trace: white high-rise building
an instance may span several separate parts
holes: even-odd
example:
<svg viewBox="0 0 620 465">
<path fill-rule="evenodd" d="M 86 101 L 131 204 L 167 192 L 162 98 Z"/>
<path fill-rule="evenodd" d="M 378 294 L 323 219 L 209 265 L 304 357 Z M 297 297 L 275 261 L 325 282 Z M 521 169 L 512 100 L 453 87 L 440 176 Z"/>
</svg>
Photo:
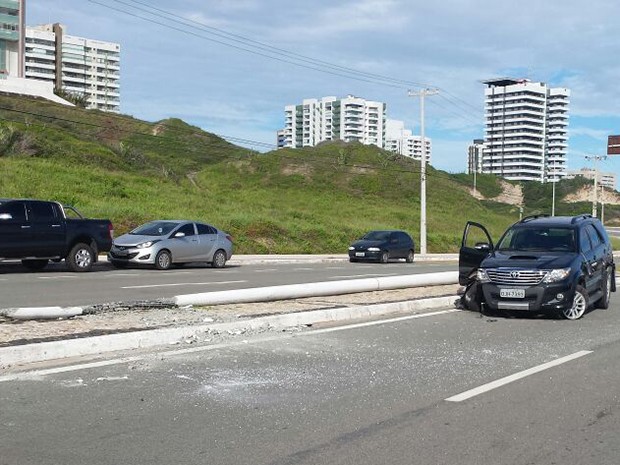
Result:
<svg viewBox="0 0 620 465">
<path fill-rule="evenodd" d="M 486 117 L 485 146 L 482 164 L 482 172 L 498 175 L 510 180 L 527 181 L 554 182 L 564 177 L 566 173 L 568 111 L 570 90 L 563 88 L 550 88 L 544 83 L 520 79 L 503 78 L 485 81 L 485 113 Z"/>
<path fill-rule="evenodd" d="M 393 120 L 387 119 L 386 124 L 385 149 L 417 160 L 421 160 L 422 154 L 422 141 L 421 136 L 412 135 L 412 130 L 405 129 L 404 122 L 397 120 Z M 430 139 L 425 136 L 426 162 L 430 164 L 431 160 L 432 145 Z"/>
<path fill-rule="evenodd" d="M 285 127 L 278 135 L 278 148 L 287 147 L 296 148 L 316 145 L 321 142 L 330 140 L 357 141 L 366 145 L 374 145 L 383 148 L 385 140 L 386 105 L 380 102 L 370 101 L 350 95 L 341 99 L 331 96 L 318 99 L 304 99 L 301 105 L 290 105 L 285 107 Z"/>
<path fill-rule="evenodd" d="M 0 0 L 0 78 L 14 77 L 15 78 L 23 78 L 24 69 L 23 64 L 24 43 L 25 37 L 24 33 L 25 15 L 25 0 Z"/>
<path fill-rule="evenodd" d="M 25 49 L 25 78 L 53 82 L 55 90 L 75 94 L 84 95 L 88 101 L 87 108 L 97 109 L 113 112 L 119 112 L 120 106 L 120 48 L 119 44 L 66 35 L 64 26 L 58 23 L 26 28 Z"/>
<path fill-rule="evenodd" d="M 468 147 L 468 157 L 467 174 L 478 173 L 482 173 L 482 163 L 485 145 L 483 139 L 474 139 L 472 143 Z"/>
</svg>

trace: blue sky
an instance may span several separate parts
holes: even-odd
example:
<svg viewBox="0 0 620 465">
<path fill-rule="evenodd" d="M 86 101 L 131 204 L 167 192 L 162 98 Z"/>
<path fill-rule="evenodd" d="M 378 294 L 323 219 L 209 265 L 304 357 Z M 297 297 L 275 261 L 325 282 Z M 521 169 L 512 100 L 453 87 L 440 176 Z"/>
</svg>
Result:
<svg viewBox="0 0 620 465">
<path fill-rule="evenodd" d="M 60 22 L 67 26 L 67 34 L 121 43 L 121 111 L 149 122 L 175 116 L 216 134 L 275 144 L 275 131 L 283 126 L 284 105 L 300 103 L 301 99 L 351 95 L 386 102 L 388 118 L 403 120 L 408 128 L 419 134 L 419 99 L 408 96 L 408 89 L 417 90 L 422 86 L 438 87 L 441 94 L 426 98 L 426 134 L 433 139 L 433 166 L 451 172 L 465 171 L 467 146 L 473 138 L 483 138 L 483 80 L 506 76 L 541 81 L 571 90 L 568 167 L 574 169 L 592 165 L 583 156 L 605 153 L 608 134 L 620 134 L 620 35 L 617 31 L 620 3 L 615 0 L 583 0 L 522 0 L 516 3 L 503 0 L 445 0 L 438 2 L 411 0 L 312 0 L 167 0 L 27 0 L 27 25 Z M 599 162 L 599 169 L 620 174 L 620 156 Z M 332 65 L 326 72 L 315 71 L 316 59 Z M 369 75 L 389 77 L 390 82 Z M 286 51 L 302 55 L 294 59 Z M 165 18 L 163 11 L 176 15 Z M 193 22 L 181 25 L 182 18 Z M 352 69 L 368 75 L 353 74 Z"/>
</svg>

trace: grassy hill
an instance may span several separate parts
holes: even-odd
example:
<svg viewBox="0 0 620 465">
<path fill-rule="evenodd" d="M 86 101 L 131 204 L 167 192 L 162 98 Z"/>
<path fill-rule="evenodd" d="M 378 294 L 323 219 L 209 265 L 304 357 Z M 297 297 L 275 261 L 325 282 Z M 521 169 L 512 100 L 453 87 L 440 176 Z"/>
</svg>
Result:
<svg viewBox="0 0 620 465">
<path fill-rule="evenodd" d="M 65 107 L 39 100 L 0 95 L 0 197 L 25 197 L 53 199 L 74 205 L 88 216 L 111 218 L 118 235 L 148 220 L 159 218 L 191 218 L 211 223 L 234 235 L 237 253 L 344 253 L 351 241 L 370 229 L 395 228 L 408 230 L 419 243 L 420 167 L 418 163 L 376 148 L 359 144 L 329 143 L 312 148 L 292 150 L 288 149 L 262 154 L 237 146 L 179 120 L 168 120 L 151 123 L 125 116 Z M 475 199 L 469 193 L 472 178 L 465 175 L 453 175 L 427 167 L 427 224 L 429 252 L 453 252 L 457 250 L 464 224 L 469 219 L 488 225 L 495 238 L 510 224 L 519 219 L 519 209 L 515 205 Z M 502 191 L 495 177 L 481 175 L 477 181 L 478 189 L 489 199 Z M 537 202 L 547 193 L 532 194 L 532 209 L 526 205 L 525 213 L 545 207 Z M 563 206 L 557 204 L 556 212 L 561 215 Z"/>
</svg>

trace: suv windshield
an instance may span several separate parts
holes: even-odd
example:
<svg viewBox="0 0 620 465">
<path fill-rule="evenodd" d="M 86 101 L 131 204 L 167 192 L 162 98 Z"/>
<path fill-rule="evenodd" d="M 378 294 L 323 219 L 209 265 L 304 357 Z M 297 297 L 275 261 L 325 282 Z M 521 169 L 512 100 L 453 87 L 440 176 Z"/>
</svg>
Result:
<svg viewBox="0 0 620 465">
<path fill-rule="evenodd" d="M 509 229 L 501 239 L 497 246 L 497 250 L 504 251 L 550 251 L 575 252 L 574 230 L 570 228 L 548 227 L 533 227 L 516 227 Z"/>
<path fill-rule="evenodd" d="M 150 222 L 139 227 L 130 232 L 129 234 L 136 235 L 161 236 L 169 234 L 171 231 L 179 225 L 179 223 L 171 222 Z"/>
</svg>

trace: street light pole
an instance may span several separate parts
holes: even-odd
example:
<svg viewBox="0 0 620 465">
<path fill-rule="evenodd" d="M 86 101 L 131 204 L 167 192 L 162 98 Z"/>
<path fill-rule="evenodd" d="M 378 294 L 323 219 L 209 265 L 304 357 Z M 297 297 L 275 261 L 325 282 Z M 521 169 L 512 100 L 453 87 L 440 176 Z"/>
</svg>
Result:
<svg viewBox="0 0 620 465">
<path fill-rule="evenodd" d="M 417 92 L 409 91 L 409 97 L 420 96 L 420 125 L 422 152 L 421 155 L 421 174 L 420 203 L 420 254 L 424 255 L 427 253 L 426 220 L 426 156 L 425 129 L 425 109 L 424 104 L 426 96 L 438 94 L 438 90 L 425 88 Z"/>
<path fill-rule="evenodd" d="M 550 216 L 554 217 L 555 215 L 555 190 L 556 186 L 555 171 L 555 160 L 552 160 L 552 178 L 553 176 L 552 183 L 552 215 Z"/>
</svg>

